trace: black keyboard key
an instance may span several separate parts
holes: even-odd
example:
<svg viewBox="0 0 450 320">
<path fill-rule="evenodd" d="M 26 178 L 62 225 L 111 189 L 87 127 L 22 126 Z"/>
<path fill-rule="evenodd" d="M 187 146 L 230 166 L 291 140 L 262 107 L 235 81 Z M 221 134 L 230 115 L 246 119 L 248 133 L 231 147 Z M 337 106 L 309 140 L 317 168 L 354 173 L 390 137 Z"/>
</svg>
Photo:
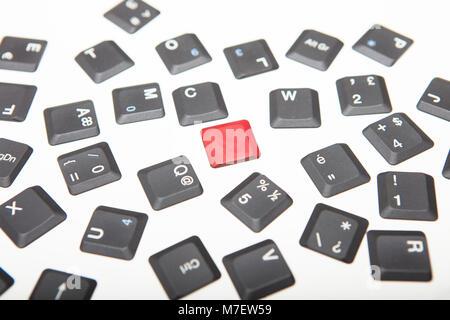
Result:
<svg viewBox="0 0 450 320">
<path fill-rule="evenodd" d="M 450 179 L 450 150 L 448 155 L 447 158 L 447 159 L 444 165 L 443 171 L 442 173 L 445 178 Z"/>
<path fill-rule="evenodd" d="M 314 183 L 321 194 L 325 197 L 330 197 L 369 182 L 370 176 L 350 149 L 347 144 L 335 144 L 326 148 L 319 150 L 308 155 L 301 160 L 302 165 Z"/>
<path fill-rule="evenodd" d="M 14 279 L 1 268 L 0 269 L 0 296 L 10 288 L 14 283 Z"/>
<path fill-rule="evenodd" d="M 19 71 L 33 72 L 37 70 L 39 64 L 46 47 L 48 41 L 42 40 L 31 39 L 12 37 L 4 37 L 0 46 L 0 69 L 14 70 Z"/>
<path fill-rule="evenodd" d="M 240 220 L 248 227 L 255 232 L 259 232 L 285 211 L 289 207 L 292 205 L 293 201 L 289 195 L 283 190 L 265 176 L 257 172 L 255 172 L 246 179 L 229 193 L 221 200 L 221 204 Z"/>
<path fill-rule="evenodd" d="M 160 88 L 158 83 L 151 83 L 147 84 L 116 89 L 112 92 L 116 122 L 119 124 L 124 124 L 160 118 L 165 117 L 165 112 Z"/>
<path fill-rule="evenodd" d="M 271 240 L 266 240 L 228 255 L 223 258 L 223 262 L 226 269 L 241 299 L 248 300 L 254 300 L 259 299 L 279 291 L 295 284 L 295 279 L 276 244 Z"/>
<path fill-rule="evenodd" d="M 120 259 L 129 260 L 133 259 L 140 241 L 148 219 L 147 215 L 141 213 L 102 206 L 96 208 L 93 214 L 85 233 L 80 247 L 81 251 Z"/>
<path fill-rule="evenodd" d="M 1 138 L 0 137 L 0 186 L 5 188 L 10 186 L 14 181 L 18 175 L 33 152 L 32 148 L 25 144 Z"/>
<path fill-rule="evenodd" d="M 372 230 L 367 233 L 368 246 L 369 248 L 370 262 L 372 270 L 372 275 L 375 280 L 404 281 L 431 281 L 432 277 L 432 273 L 426 237 L 424 233 L 415 231 L 376 231 Z"/>
<path fill-rule="evenodd" d="M 352 263 L 359 248 L 368 226 L 368 221 L 363 218 L 324 204 L 317 204 L 303 233 L 300 240 L 300 245 L 330 257 L 346 263 Z"/>
<path fill-rule="evenodd" d="M 321 123 L 319 100 L 317 91 L 310 89 L 277 89 L 270 92 L 270 123 L 272 128 L 315 128 L 320 127 Z"/>
<path fill-rule="evenodd" d="M 170 206 L 198 196 L 203 193 L 203 189 L 197 176 L 189 160 L 184 155 L 179 157 L 157 164 L 141 170 L 138 173 L 138 177 L 149 201 L 154 210 L 160 210 Z"/>
<path fill-rule="evenodd" d="M 180 125 L 185 126 L 226 118 L 228 113 L 220 88 L 218 84 L 209 82 L 183 87 L 176 90 L 172 94 Z"/>
<path fill-rule="evenodd" d="M 170 73 L 174 75 L 202 65 L 211 61 L 211 57 L 195 34 L 184 34 L 173 39 L 168 40 L 159 44 L 156 48 L 156 50 L 162 60 Z"/>
<path fill-rule="evenodd" d="M 58 157 L 58 162 L 69 191 L 73 196 L 102 186 L 121 179 L 121 174 L 113 155 L 107 143 L 103 142 L 68 153 Z"/>
<path fill-rule="evenodd" d="M 160 12 L 143 1 L 137 0 L 125 0 L 120 3 L 116 6 L 104 14 L 104 17 L 108 19 L 127 32 L 131 34 L 135 33 L 137 31 L 160 14 Z"/>
<path fill-rule="evenodd" d="M 278 69 L 279 66 L 268 45 L 264 39 L 258 40 L 230 47 L 224 49 L 224 53 L 232 71 L 236 79 L 241 79 L 259 74 Z"/>
<path fill-rule="evenodd" d="M 133 66 L 134 62 L 129 58 L 115 42 L 111 41 L 104 41 L 78 54 L 75 59 L 80 66 L 95 83 L 100 83 Z"/>
<path fill-rule="evenodd" d="M 338 39 L 314 30 L 304 30 L 302 33 L 287 53 L 286 56 L 291 59 L 317 69 L 322 71 L 326 71 L 334 60 L 342 48 L 344 44 Z"/>
<path fill-rule="evenodd" d="M 404 113 L 396 113 L 372 124 L 363 130 L 364 135 L 375 148 L 391 165 L 395 165 L 431 148 L 434 144 L 432 140 Z"/>
<path fill-rule="evenodd" d="M 100 131 L 93 103 L 91 100 L 87 100 L 50 108 L 44 109 L 44 115 L 49 145 L 56 145 L 79 140 L 99 135 Z"/>
<path fill-rule="evenodd" d="M 77 275 L 49 269 L 45 269 L 42 273 L 29 299 L 32 300 L 90 300 L 97 285 L 95 280 Z"/>
<path fill-rule="evenodd" d="M 384 113 L 390 113 L 392 108 L 385 81 L 383 77 L 374 75 L 368 75 L 366 76 L 359 76 L 342 78 L 336 82 L 342 114 L 346 116 L 361 115 Z"/>
<path fill-rule="evenodd" d="M 445 80 L 440 78 L 434 78 L 426 90 L 418 103 L 417 108 L 422 111 L 443 119 L 449 121 L 450 121 L 450 81 Z"/>
<path fill-rule="evenodd" d="M 37 90 L 37 87 L 28 85 L 15 84 L 7 83 L 0 83 L 0 120 L 21 122 L 25 120 Z"/>
<path fill-rule="evenodd" d="M 392 66 L 404 53 L 413 43 L 413 40 L 388 29 L 380 25 L 374 25 L 370 30 L 365 33 L 362 37 L 353 47 L 354 50 L 386 66 Z"/>
<path fill-rule="evenodd" d="M 24 248 L 37 239 L 58 225 L 66 219 L 66 214 L 50 196 L 39 186 L 35 186 L 25 190 L 0 206 L 0 226 L 12 241 L 20 248 Z"/>
<path fill-rule="evenodd" d="M 170 299 L 179 299 L 213 282 L 221 277 L 221 275 L 217 267 L 201 241 L 197 236 L 193 236 L 151 256 L 149 262 Z"/>
</svg>

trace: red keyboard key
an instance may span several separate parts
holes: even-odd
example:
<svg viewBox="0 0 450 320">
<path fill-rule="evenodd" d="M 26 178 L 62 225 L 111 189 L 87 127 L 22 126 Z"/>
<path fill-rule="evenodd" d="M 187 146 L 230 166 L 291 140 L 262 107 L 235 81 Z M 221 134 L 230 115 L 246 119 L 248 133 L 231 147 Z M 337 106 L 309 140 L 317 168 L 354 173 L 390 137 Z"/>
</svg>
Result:
<svg viewBox="0 0 450 320">
<path fill-rule="evenodd" d="M 260 151 L 249 123 L 247 120 L 238 121 L 219 125 L 202 129 L 201 133 L 203 142 L 211 167 L 216 168 L 237 163 L 256 159 L 260 157 Z"/>
</svg>

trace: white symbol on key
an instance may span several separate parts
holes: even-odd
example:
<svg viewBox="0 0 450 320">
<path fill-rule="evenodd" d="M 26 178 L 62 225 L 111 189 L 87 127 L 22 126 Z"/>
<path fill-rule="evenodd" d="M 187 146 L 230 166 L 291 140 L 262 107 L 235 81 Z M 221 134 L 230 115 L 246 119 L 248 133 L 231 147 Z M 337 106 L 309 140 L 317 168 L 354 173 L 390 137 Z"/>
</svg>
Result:
<svg viewBox="0 0 450 320">
<path fill-rule="evenodd" d="M 165 47 L 169 50 L 176 50 L 178 47 L 178 43 L 177 41 L 172 39 L 173 40 L 169 40 L 165 42 Z"/>
<path fill-rule="evenodd" d="M 316 240 L 318 247 L 322 248 L 320 247 L 322 247 L 322 243 L 321 239 L 320 234 L 319 232 L 316 232 Z"/>
<path fill-rule="evenodd" d="M 332 181 L 336 179 L 336 176 L 332 173 L 327 176 L 330 181 Z"/>
<path fill-rule="evenodd" d="M 316 158 L 317 163 L 318 163 L 322 165 L 326 163 L 326 160 L 323 156 L 322 157 L 319 153 Z"/>
<path fill-rule="evenodd" d="M 194 181 L 194 180 L 191 176 L 185 175 L 187 176 L 183 176 L 180 181 L 183 186 L 187 186 L 191 185 Z"/>
<path fill-rule="evenodd" d="M 150 10 L 146 9 L 148 10 L 146 10 L 140 14 L 142 15 L 141 16 L 144 18 L 149 18 L 151 17 L 151 13 Z"/>
<path fill-rule="evenodd" d="M 89 55 L 91 58 L 96 59 L 95 48 L 92 48 L 88 49 L 84 51 L 84 55 Z"/>
<path fill-rule="evenodd" d="M 267 68 L 269 65 L 265 57 L 259 57 L 261 58 L 257 58 L 256 61 L 256 62 L 261 63 Z"/>
<path fill-rule="evenodd" d="M 100 228 L 92 227 L 90 229 L 91 234 L 90 232 L 87 236 L 87 238 L 88 238 L 96 240 L 100 240 L 104 235 L 104 230 Z"/>
<path fill-rule="evenodd" d="M 279 256 L 275 254 L 275 250 L 276 249 L 272 248 L 264 254 L 262 258 L 263 261 L 267 261 L 278 260 L 279 258 Z"/>
<path fill-rule="evenodd" d="M 130 21 L 130 23 L 134 26 L 139 26 L 141 23 L 140 19 L 134 16 L 132 17 L 131 17 L 129 21 Z"/>
<path fill-rule="evenodd" d="M 10 105 L 12 106 L 8 108 L 4 108 L 2 114 L 5 115 L 11 115 L 13 114 L 16 107 L 16 105 L 14 104 L 12 105 Z"/>
<path fill-rule="evenodd" d="M 259 189 L 264 192 L 267 191 L 267 186 L 271 185 L 269 183 L 265 183 L 267 182 L 263 179 L 262 178 L 259 182 L 259 186 L 258 184 L 257 189 Z"/>
<path fill-rule="evenodd" d="M 393 182 L 394 186 L 397 186 L 397 175 L 394 174 L 393 177 Z"/>
<path fill-rule="evenodd" d="M 439 96 L 429 93 L 428 92 L 427 96 L 433 99 L 433 103 L 438 103 L 442 100 L 441 99 Z"/>
<path fill-rule="evenodd" d="M 67 162 L 63 163 L 63 167 L 64 166 L 68 165 L 72 163 L 76 163 L 78 161 L 74 160 L 68 160 Z"/>
<path fill-rule="evenodd" d="M 395 43 L 395 47 L 398 49 L 403 49 L 407 44 L 408 43 L 404 40 L 397 37 L 396 37 L 393 39 Z"/>
<path fill-rule="evenodd" d="M 424 250 L 424 244 L 422 241 L 412 240 L 408 240 L 407 243 L 408 246 L 411 246 L 408 248 L 408 252 L 410 253 L 414 253 L 414 252 L 418 253 L 422 253 Z"/>
<path fill-rule="evenodd" d="M 67 289 L 66 283 L 62 283 L 58 288 L 58 291 L 56 296 L 54 300 L 60 300 L 62 296 L 62 295 Z"/>
<path fill-rule="evenodd" d="M 398 126 L 402 126 L 403 122 L 403 121 L 396 117 L 395 116 L 392 120 L 395 125 Z"/>
<path fill-rule="evenodd" d="M 351 226 L 353 226 L 348 222 L 350 221 L 345 221 L 345 222 L 343 221 L 340 226 L 341 229 L 342 227 L 343 231 L 351 230 Z"/>
<path fill-rule="evenodd" d="M 42 45 L 39 43 L 28 43 L 26 47 L 26 52 L 34 52 L 39 53 L 41 51 Z"/>
<path fill-rule="evenodd" d="M 340 254 L 342 251 L 341 246 L 342 242 L 340 241 L 338 241 L 337 244 L 332 247 L 332 251 L 337 254 Z"/>
<path fill-rule="evenodd" d="M 378 124 L 378 128 L 377 129 L 378 131 L 382 131 L 386 132 L 386 129 L 387 125 Z"/>
<path fill-rule="evenodd" d="M 200 267 L 200 261 L 197 259 L 195 258 L 187 262 L 182 265 L 179 266 L 180 270 L 184 276 L 188 271 L 193 270 L 194 270 Z"/>
<path fill-rule="evenodd" d="M 277 198 L 282 195 L 281 194 L 278 190 L 276 190 L 271 194 L 266 197 L 270 198 L 271 201 L 274 202 L 279 199 Z"/>
<path fill-rule="evenodd" d="M 3 53 L 1 57 L 2 60 L 6 60 L 10 61 L 14 59 L 14 54 L 12 52 L 8 51 L 4 53 Z"/>
<path fill-rule="evenodd" d="M 16 205 L 16 201 L 13 201 L 11 205 L 5 206 L 5 208 L 11 210 L 11 216 L 15 216 L 16 212 L 17 211 L 21 211 L 24 209 L 17 206 Z"/>
<path fill-rule="evenodd" d="M 138 3 L 134 0 L 127 0 L 125 4 L 127 8 L 128 8 L 132 10 L 134 10 L 138 8 Z"/>
<path fill-rule="evenodd" d="M 122 223 L 126 226 L 128 226 L 132 224 L 133 220 L 131 219 L 122 219 Z"/>
<path fill-rule="evenodd" d="M 148 100 L 158 98 L 157 89 L 158 88 L 149 88 L 144 90 L 144 94 L 145 100 Z"/>
<path fill-rule="evenodd" d="M 80 179 L 78 174 L 79 173 L 76 172 L 72 173 L 69 175 L 71 180 L 72 180 L 72 182 L 78 181 Z"/>
</svg>

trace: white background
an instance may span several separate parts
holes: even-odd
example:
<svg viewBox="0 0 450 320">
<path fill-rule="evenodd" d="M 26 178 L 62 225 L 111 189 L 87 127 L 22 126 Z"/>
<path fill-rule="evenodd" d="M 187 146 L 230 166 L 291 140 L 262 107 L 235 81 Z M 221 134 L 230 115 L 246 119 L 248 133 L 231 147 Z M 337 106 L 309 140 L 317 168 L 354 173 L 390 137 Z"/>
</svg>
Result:
<svg viewBox="0 0 450 320">
<path fill-rule="evenodd" d="M 102 16 L 119 1 L 1 0 L 0 28 L 5 35 L 48 40 L 48 45 L 37 72 L 30 73 L 0 70 L 0 81 L 36 85 L 38 90 L 26 121 L 22 123 L 0 122 L 0 136 L 28 144 L 34 148 L 33 154 L 12 186 L 0 191 L 0 204 L 32 185 L 41 185 L 67 213 L 67 220 L 24 249 L 18 249 L 4 234 L 0 234 L 0 265 L 16 279 L 14 285 L 1 299 L 27 299 L 42 271 L 47 268 L 80 273 L 99 282 L 92 299 L 167 299 L 166 295 L 148 262 L 149 256 L 192 235 L 200 237 L 223 275 L 219 280 L 189 295 L 188 299 L 238 299 L 237 294 L 221 261 L 225 255 L 266 239 L 273 239 L 279 247 L 296 279 L 296 285 L 269 296 L 270 299 L 344 299 L 450 298 L 450 196 L 450 181 L 443 178 L 441 172 L 449 149 L 450 123 L 417 110 L 415 105 L 434 76 L 450 79 L 448 32 L 450 28 L 446 1 L 241 1 L 178 1 L 154 0 L 149 3 L 161 11 L 160 15 L 135 34 L 131 36 Z M 298 242 L 315 205 L 321 202 L 367 218 L 370 222 L 369 229 L 404 230 L 421 230 L 427 235 L 434 280 L 428 283 L 374 282 L 371 278 L 367 245 L 365 237 L 354 262 L 348 265 L 301 247 Z M 345 117 L 341 114 L 334 82 L 342 76 L 376 74 L 385 77 L 394 112 L 406 112 L 436 143 L 433 148 L 394 167 L 389 165 L 360 133 L 365 127 L 387 115 Z M 381 219 L 378 212 L 376 176 L 389 170 L 425 172 L 435 178 L 439 215 L 437 222 L 398 221 Z M 84 253 L 79 250 L 80 241 L 93 211 L 99 204 L 147 213 L 149 220 L 135 258 L 131 262 Z M 262 232 L 255 234 L 220 205 L 220 199 L 255 170 L 265 174 L 287 192 L 295 203 Z M 328 199 L 322 197 L 300 165 L 300 159 L 307 154 L 335 143 L 347 143 L 372 177 L 369 183 Z M 152 210 L 136 176 L 138 170 L 182 154 L 190 159 L 204 188 L 201 196 L 158 212 Z M 102 141 L 109 143 L 123 176 L 119 181 L 77 196 L 69 194 L 56 161 L 59 155 Z M 261 159 L 219 169 L 210 168 L 200 137 L 202 127 L 242 119 L 249 119 L 261 151 Z M 317 129 L 274 130 L 269 125 L 269 91 L 284 87 L 313 88 L 319 92 L 323 126 Z M 43 109 L 86 99 L 94 100 L 101 131 L 98 137 L 57 146 L 48 145 L 43 118 Z M 219 82 L 230 114 L 229 119 L 182 128 L 178 123 L 171 94 L 178 87 L 208 81 Z M 162 90 L 166 116 L 161 119 L 119 126 L 115 122 L 111 93 L 112 89 L 158 81 Z M 313 29 L 335 36 L 344 42 L 344 47 L 327 72 L 321 72 L 285 58 L 285 53 L 304 29 Z M 78 53 L 105 40 L 113 40 L 135 61 L 135 66 L 101 84 L 94 84 L 73 59 Z M 376 22 L 413 39 L 414 43 L 393 68 L 388 68 L 352 50 L 352 45 Z M 278 70 L 242 80 L 234 78 L 222 51 L 226 47 L 262 38 L 267 41 L 280 66 Z M 195 33 L 212 56 L 212 62 L 175 76 L 170 75 L 154 49 L 161 42 L 188 32 Z"/>
</svg>

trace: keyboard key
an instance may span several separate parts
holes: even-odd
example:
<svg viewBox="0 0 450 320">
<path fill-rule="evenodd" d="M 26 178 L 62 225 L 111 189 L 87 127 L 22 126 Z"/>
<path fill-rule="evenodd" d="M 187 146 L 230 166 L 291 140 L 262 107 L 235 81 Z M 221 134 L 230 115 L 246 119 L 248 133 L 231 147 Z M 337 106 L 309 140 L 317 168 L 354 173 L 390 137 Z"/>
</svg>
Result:
<svg viewBox="0 0 450 320">
<path fill-rule="evenodd" d="M 434 181 L 433 177 L 423 173 L 407 172 L 386 172 L 378 175 L 378 191 L 380 215 L 384 218 L 391 219 L 434 221 L 438 218 Z"/>
<path fill-rule="evenodd" d="M 0 226 L 9 238 L 20 248 L 24 248 L 37 239 L 58 225 L 66 219 L 66 214 L 50 196 L 39 186 L 35 186 L 25 190 L 0 206 Z"/>
<path fill-rule="evenodd" d="M 279 291 L 293 285 L 295 280 L 288 266 L 275 243 L 271 240 L 266 240 L 228 255 L 223 258 L 223 263 L 241 299 L 248 300 L 254 300 L 259 299 Z"/>
<path fill-rule="evenodd" d="M 391 165 L 395 165 L 404 161 L 433 147 L 434 143 L 405 113 L 396 113 L 372 124 L 363 130 L 364 135 L 375 148 Z"/>
<path fill-rule="evenodd" d="M 190 161 L 184 155 L 179 157 L 157 164 L 141 170 L 138 173 L 138 177 L 149 201 L 154 210 L 160 210 L 198 196 L 203 193 L 203 189 Z"/>
<path fill-rule="evenodd" d="M 211 61 L 211 57 L 195 34 L 184 34 L 173 39 L 168 40 L 159 44 L 156 48 L 156 50 L 170 73 L 174 75 L 202 65 Z"/>
<path fill-rule="evenodd" d="M 0 296 L 10 288 L 14 283 L 14 279 L 1 268 L 0 269 Z"/>
<path fill-rule="evenodd" d="M 314 30 L 304 30 L 302 33 L 287 53 L 286 56 L 291 59 L 317 69 L 322 71 L 326 71 L 337 56 L 344 44 L 338 39 Z"/>
<path fill-rule="evenodd" d="M 50 145 L 56 145 L 88 138 L 96 136 L 100 134 L 100 130 L 98 124 L 93 102 L 89 100 L 78 102 L 50 108 L 44 109 L 44 115 L 47 132 L 48 141 Z"/>
<path fill-rule="evenodd" d="M 118 180 L 121 178 L 121 174 L 113 155 L 107 143 L 103 142 L 68 153 L 58 157 L 58 162 L 62 173 L 66 182 L 70 194 L 75 195 L 94 189 Z"/>
<path fill-rule="evenodd" d="M 444 168 L 442 173 L 445 178 L 450 179 L 450 150 L 449 153 L 447 157 L 447 159 L 444 165 Z"/>
<path fill-rule="evenodd" d="M 232 122 L 219 125 L 202 129 L 201 133 L 203 142 L 207 155 L 211 167 L 216 168 L 260 158 L 260 152 L 256 141 L 249 123 L 246 119 L 240 121 Z"/>
<path fill-rule="evenodd" d="M 450 81 L 445 80 L 440 78 L 434 78 L 426 90 L 418 103 L 417 108 L 422 111 L 443 119 L 449 121 L 450 121 Z"/>
<path fill-rule="evenodd" d="M 368 75 L 366 76 L 359 76 L 342 78 L 336 82 L 342 114 L 346 116 L 361 115 L 384 113 L 390 113 L 392 109 L 390 100 L 384 78 L 376 75 Z"/>
<path fill-rule="evenodd" d="M 220 88 L 218 84 L 210 82 L 203 83 L 179 88 L 173 92 L 173 98 L 180 125 L 184 126 L 196 124 L 226 118 L 228 113 Z"/>
<path fill-rule="evenodd" d="M 49 269 L 45 269 L 42 273 L 29 299 L 32 300 L 90 300 L 97 285 L 95 280 L 72 274 Z"/>
<path fill-rule="evenodd" d="M 272 128 L 315 128 L 320 127 L 321 123 L 319 100 L 317 91 L 310 89 L 279 89 L 271 91 L 270 95 L 270 123 Z"/>
<path fill-rule="evenodd" d="M 371 268 L 372 268 L 372 275 L 375 280 L 404 281 L 431 281 L 432 275 L 428 250 L 427 241 L 424 233 L 415 231 L 376 231 L 372 230 L 367 233 Z"/>
<path fill-rule="evenodd" d="M 300 245 L 330 257 L 346 263 L 352 263 L 359 248 L 368 226 L 368 221 L 363 218 L 324 204 L 317 204 L 303 233 L 300 240 Z"/>
<path fill-rule="evenodd" d="M 328 147 L 309 154 L 300 161 L 302 165 L 322 195 L 327 198 L 369 182 L 370 176 L 350 149 L 347 144 L 335 144 Z"/>
<path fill-rule="evenodd" d="M 160 12 L 143 1 L 137 0 L 125 0 L 120 3 L 110 10 L 104 14 L 104 17 L 108 19 L 127 32 L 131 34 L 135 33 L 137 31 L 160 14 Z"/>
<path fill-rule="evenodd" d="M 353 47 L 354 50 L 386 66 L 392 66 L 404 53 L 413 43 L 413 40 L 406 37 L 377 24 L 373 26 L 370 30 L 365 33 L 362 37 Z"/>
<path fill-rule="evenodd" d="M 104 41 L 78 54 L 75 59 L 80 66 L 95 83 L 100 83 L 133 66 L 134 66 L 134 62 L 129 58 L 115 42 L 111 41 Z"/>
<path fill-rule="evenodd" d="M 80 249 L 85 252 L 121 259 L 128 260 L 133 259 L 140 241 L 148 219 L 147 215 L 140 213 L 103 206 L 96 208 L 90 221 L 83 238 Z"/>
<path fill-rule="evenodd" d="M 25 120 L 36 92 L 38 87 L 33 86 L 17 84 L 5 83 L 0 83 L 0 120 L 21 122 Z"/>
<path fill-rule="evenodd" d="M 29 39 L 13 37 L 4 37 L 0 46 L 0 69 L 14 70 L 19 71 L 32 72 L 36 71 L 46 47 L 47 41 L 43 40 Z"/>
<path fill-rule="evenodd" d="M 224 49 L 224 53 L 232 71 L 236 79 L 241 79 L 278 69 L 279 66 L 265 40 L 261 39 L 231 47 Z"/>
<path fill-rule="evenodd" d="M 151 256 L 149 262 L 157 276 L 168 296 L 171 300 L 179 299 L 213 282 L 221 277 L 221 274 L 201 241 L 197 236 L 193 236 Z"/>
<path fill-rule="evenodd" d="M 18 175 L 33 152 L 32 148 L 25 144 L 1 138 L 0 137 L 0 186 L 5 188 L 10 186 L 14 181 Z"/>
<path fill-rule="evenodd" d="M 246 179 L 221 200 L 221 204 L 246 225 L 255 232 L 259 232 L 285 211 L 293 202 L 290 196 L 274 183 L 265 176 L 257 172 L 255 172 Z"/>
<path fill-rule="evenodd" d="M 160 88 L 158 83 L 151 83 L 147 84 L 116 89 L 112 92 L 116 122 L 119 124 L 124 124 L 160 118 L 165 117 L 165 112 Z"/>
</svg>

